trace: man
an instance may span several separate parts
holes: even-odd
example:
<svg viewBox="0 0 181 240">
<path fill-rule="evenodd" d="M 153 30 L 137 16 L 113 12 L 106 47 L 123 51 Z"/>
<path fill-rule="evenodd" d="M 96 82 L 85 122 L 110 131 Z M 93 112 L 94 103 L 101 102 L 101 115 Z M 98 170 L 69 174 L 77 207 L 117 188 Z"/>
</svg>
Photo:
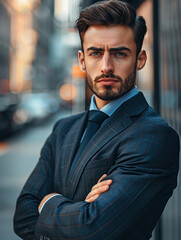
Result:
<svg viewBox="0 0 181 240">
<path fill-rule="evenodd" d="M 14 230 L 23 239 L 90 239 L 98 240 L 102 239 L 119 240 L 149 240 L 153 230 L 161 214 L 177 183 L 177 179 L 179 155 L 179 139 L 177 134 L 147 103 L 142 93 L 138 92 L 135 84 L 136 72 L 144 67 L 146 60 L 146 53 L 141 48 L 146 29 L 145 22 L 142 17 L 137 17 L 134 9 L 125 3 L 113 0 L 97 3 L 83 10 L 80 14 L 77 24 L 82 44 L 82 49 L 79 53 L 79 59 L 81 70 L 86 71 L 88 84 L 94 94 L 91 101 L 90 112 L 81 113 L 61 120 L 55 125 L 52 133 L 47 140 L 41 152 L 41 156 L 37 165 L 25 185 L 18 199 L 14 220 Z M 90 117 L 92 112 L 100 114 L 106 113 L 107 118 L 86 145 L 85 141 L 90 130 L 88 116 Z"/>
</svg>

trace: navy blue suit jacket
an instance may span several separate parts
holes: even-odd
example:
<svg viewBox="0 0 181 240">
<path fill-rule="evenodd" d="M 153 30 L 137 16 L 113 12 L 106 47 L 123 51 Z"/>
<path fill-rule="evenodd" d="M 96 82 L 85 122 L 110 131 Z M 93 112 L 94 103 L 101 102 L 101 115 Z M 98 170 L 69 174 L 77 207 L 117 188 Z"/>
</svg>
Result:
<svg viewBox="0 0 181 240">
<path fill-rule="evenodd" d="M 25 185 L 17 201 L 14 223 L 15 232 L 23 239 L 44 239 L 61 240 L 65 239 L 112 240 L 148 240 L 161 214 L 177 183 L 177 179 L 179 156 L 179 138 L 177 134 L 147 103 L 141 92 L 125 103 L 105 122 L 94 136 L 76 163 L 72 176 L 68 174 L 85 126 L 87 118 L 87 112 L 76 115 L 60 120 L 55 126 L 52 133 L 47 140 L 44 146 L 38 163 Z M 97 198 L 94 202 L 90 203 L 83 201 L 101 176 L 106 173 L 108 179 L 114 180 L 109 190 Z M 54 191 L 61 194 L 54 197 L 46 203 L 40 215 L 38 213 L 38 207 L 44 196 Z"/>
</svg>

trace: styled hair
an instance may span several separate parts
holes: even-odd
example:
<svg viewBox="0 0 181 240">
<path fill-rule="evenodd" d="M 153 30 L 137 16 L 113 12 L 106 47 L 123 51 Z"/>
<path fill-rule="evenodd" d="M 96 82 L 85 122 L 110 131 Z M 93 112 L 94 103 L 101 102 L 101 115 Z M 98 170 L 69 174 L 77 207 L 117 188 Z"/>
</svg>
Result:
<svg viewBox="0 0 181 240">
<path fill-rule="evenodd" d="M 83 37 L 85 33 L 90 26 L 100 25 L 107 26 L 113 26 L 118 25 L 129 26 L 133 31 L 135 37 L 135 41 L 137 48 L 137 56 L 140 51 L 141 50 L 144 37 L 145 33 L 146 33 L 147 29 L 144 18 L 140 16 L 137 16 L 136 13 L 135 9 L 130 5 L 124 2 L 116 0 L 110 0 L 106 1 L 101 1 L 91 5 L 81 11 L 79 17 L 76 22 L 76 26 L 79 32 L 80 37 L 82 46 L 83 49 Z"/>
</svg>

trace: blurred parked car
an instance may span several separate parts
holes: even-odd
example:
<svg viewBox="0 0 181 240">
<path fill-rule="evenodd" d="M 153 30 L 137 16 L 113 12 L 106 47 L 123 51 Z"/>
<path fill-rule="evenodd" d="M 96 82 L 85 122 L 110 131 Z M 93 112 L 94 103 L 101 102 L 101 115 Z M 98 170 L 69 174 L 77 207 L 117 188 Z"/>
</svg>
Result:
<svg viewBox="0 0 181 240">
<path fill-rule="evenodd" d="M 19 126 L 17 125 L 16 124 L 13 119 L 13 116 L 16 111 L 18 103 L 18 99 L 17 95 L 11 94 L 9 93 L 5 95 L 0 95 L 0 140 L 4 139 L 7 136 L 12 132 L 16 130 Z"/>
<path fill-rule="evenodd" d="M 25 93 L 20 96 L 20 101 L 16 111 L 13 117 L 15 122 L 19 124 L 23 124 L 34 123 L 40 122 L 46 119 L 58 111 L 59 107 L 59 103 L 57 99 L 55 97 L 48 93 Z"/>
</svg>

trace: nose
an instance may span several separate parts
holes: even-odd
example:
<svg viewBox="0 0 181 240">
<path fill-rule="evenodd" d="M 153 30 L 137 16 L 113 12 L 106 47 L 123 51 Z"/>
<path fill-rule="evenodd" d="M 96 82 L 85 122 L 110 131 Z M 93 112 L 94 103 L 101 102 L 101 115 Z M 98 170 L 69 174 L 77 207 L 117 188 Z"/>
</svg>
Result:
<svg viewBox="0 0 181 240">
<path fill-rule="evenodd" d="M 108 73 L 112 73 L 114 69 L 113 68 L 113 63 L 111 57 L 109 53 L 104 53 L 103 57 L 102 58 L 101 68 L 101 72 L 105 74 Z"/>
</svg>

